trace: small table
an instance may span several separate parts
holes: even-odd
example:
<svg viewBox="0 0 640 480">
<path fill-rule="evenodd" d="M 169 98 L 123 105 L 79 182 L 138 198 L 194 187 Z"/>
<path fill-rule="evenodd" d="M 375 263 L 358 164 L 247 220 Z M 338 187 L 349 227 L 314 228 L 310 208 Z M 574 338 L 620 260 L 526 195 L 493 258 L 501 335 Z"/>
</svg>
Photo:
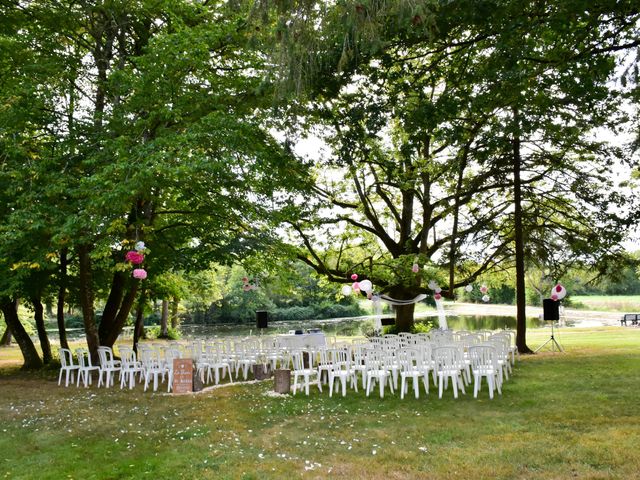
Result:
<svg viewBox="0 0 640 480">
<path fill-rule="evenodd" d="M 326 338 L 323 332 L 318 333 L 300 334 L 282 334 L 277 336 L 277 340 L 279 348 L 285 348 L 288 350 L 306 348 L 317 348 L 326 346 Z"/>
</svg>

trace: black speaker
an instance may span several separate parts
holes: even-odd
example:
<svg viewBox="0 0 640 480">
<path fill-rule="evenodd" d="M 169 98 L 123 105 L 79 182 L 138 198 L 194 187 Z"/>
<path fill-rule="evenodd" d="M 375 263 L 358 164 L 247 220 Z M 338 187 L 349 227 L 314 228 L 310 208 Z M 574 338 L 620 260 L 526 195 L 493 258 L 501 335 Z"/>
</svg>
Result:
<svg viewBox="0 0 640 480">
<path fill-rule="evenodd" d="M 259 329 L 268 328 L 268 312 L 266 311 L 256 311 L 256 320 L 257 328 Z"/>
<path fill-rule="evenodd" d="M 560 319 L 559 312 L 559 308 L 560 302 L 550 299 L 543 299 L 543 317 L 544 321 L 556 321 Z"/>
<path fill-rule="evenodd" d="M 384 317 L 382 318 L 381 319 L 381 325 L 386 326 L 395 325 L 395 318 L 393 317 Z"/>
</svg>

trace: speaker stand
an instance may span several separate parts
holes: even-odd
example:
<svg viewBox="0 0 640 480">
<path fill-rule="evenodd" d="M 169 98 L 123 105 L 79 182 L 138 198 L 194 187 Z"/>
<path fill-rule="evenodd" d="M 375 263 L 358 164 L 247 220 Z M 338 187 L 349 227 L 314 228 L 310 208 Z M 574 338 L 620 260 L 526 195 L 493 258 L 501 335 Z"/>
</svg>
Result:
<svg viewBox="0 0 640 480">
<path fill-rule="evenodd" d="M 546 346 L 546 345 L 550 344 L 551 351 L 554 352 L 556 347 L 558 351 L 559 352 L 563 352 L 564 354 L 564 350 L 562 347 L 555 338 L 554 333 L 554 327 L 555 321 L 551 323 L 551 335 L 549 339 L 548 339 L 534 351 L 536 353 Z"/>
</svg>

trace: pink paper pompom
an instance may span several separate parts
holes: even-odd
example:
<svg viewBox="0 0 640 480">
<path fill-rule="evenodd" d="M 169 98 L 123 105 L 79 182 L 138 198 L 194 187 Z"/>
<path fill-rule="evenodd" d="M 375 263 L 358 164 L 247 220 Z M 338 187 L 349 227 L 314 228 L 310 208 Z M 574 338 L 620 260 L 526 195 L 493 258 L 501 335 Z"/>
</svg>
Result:
<svg viewBox="0 0 640 480">
<path fill-rule="evenodd" d="M 134 269 L 132 275 L 133 273 L 133 278 L 143 280 L 147 278 L 147 271 L 141 268 L 137 268 L 139 269 Z"/>
<path fill-rule="evenodd" d="M 413 264 L 412 268 L 412 272 L 414 273 L 418 273 L 419 271 L 419 265 L 417 264 Z"/>
<path fill-rule="evenodd" d="M 434 296 L 434 298 L 436 301 L 441 300 L 442 297 L 440 293 L 436 293 Z"/>
<path fill-rule="evenodd" d="M 556 292 L 560 293 L 563 289 L 563 286 L 559 284 L 555 287 Z"/>
<path fill-rule="evenodd" d="M 354 280 L 354 281 L 358 279 L 358 275 L 354 273 L 355 274 L 352 274 L 350 278 L 352 279 L 350 280 Z"/>
<path fill-rule="evenodd" d="M 551 299 L 555 301 L 559 300 L 558 299 L 558 295 L 557 294 L 553 294 L 552 296 L 551 294 Z"/>
<path fill-rule="evenodd" d="M 360 289 L 360 287 L 359 282 L 354 282 L 352 285 L 353 290 L 355 291 L 359 291 Z"/>
<path fill-rule="evenodd" d="M 127 252 L 125 259 L 131 263 L 135 265 L 137 265 L 141 264 L 144 260 L 144 255 L 141 253 L 137 251 L 132 250 L 132 251 Z"/>
</svg>

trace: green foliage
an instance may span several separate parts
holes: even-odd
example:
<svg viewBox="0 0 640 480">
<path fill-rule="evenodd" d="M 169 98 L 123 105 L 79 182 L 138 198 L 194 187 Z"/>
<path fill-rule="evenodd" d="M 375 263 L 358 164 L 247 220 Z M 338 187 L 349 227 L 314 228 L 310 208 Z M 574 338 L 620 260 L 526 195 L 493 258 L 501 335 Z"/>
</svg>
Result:
<svg viewBox="0 0 640 480">
<path fill-rule="evenodd" d="M 147 339 L 151 340 L 155 339 L 164 338 L 171 340 L 178 340 L 182 337 L 179 329 L 174 329 L 168 326 L 167 332 L 167 336 L 162 338 L 161 333 L 161 326 L 153 326 L 145 329 Z"/>
</svg>

